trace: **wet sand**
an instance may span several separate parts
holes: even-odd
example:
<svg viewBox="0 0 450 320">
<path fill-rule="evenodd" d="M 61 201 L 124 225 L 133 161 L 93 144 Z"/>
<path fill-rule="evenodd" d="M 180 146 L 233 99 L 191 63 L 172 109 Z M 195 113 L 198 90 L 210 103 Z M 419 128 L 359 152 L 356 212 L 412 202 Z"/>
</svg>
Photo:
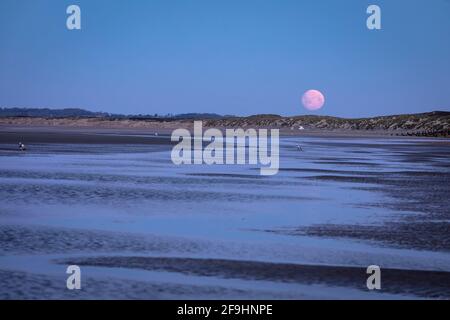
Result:
<svg viewBox="0 0 450 320">
<path fill-rule="evenodd" d="M 3 288 L 0 292 L 0 299 L 5 300 L 14 299 L 35 300 L 78 300 L 82 299 L 97 300 L 125 299 L 132 300 L 189 299 L 239 299 L 250 298 L 257 299 L 265 297 L 271 292 L 262 295 L 259 293 L 255 293 L 250 290 L 235 290 L 218 286 L 182 285 L 166 283 L 150 283 L 139 281 L 116 279 L 107 279 L 87 278 L 83 280 L 85 284 L 81 291 L 71 291 L 66 289 L 62 277 L 33 274 L 24 272 L 0 270 L 0 281 Z"/>
<path fill-rule="evenodd" d="M 151 144 L 160 144 L 164 145 L 171 144 L 169 136 L 155 136 L 155 132 L 139 132 L 127 130 L 116 131 L 110 130 L 84 130 L 80 129 L 76 130 L 71 129 L 65 130 L 33 129 L 29 128 L 11 129 L 4 129 L 0 131 L 0 144 L 9 144 L 15 147 L 19 141 L 24 143 L 29 146 L 31 144 L 53 143 L 64 144 Z"/>
<path fill-rule="evenodd" d="M 92 299 L 171 299 L 266 298 L 305 299 L 328 298 L 427 298 L 450 299 L 450 236 L 449 185 L 450 149 L 447 141 L 419 139 L 341 138 L 331 134 L 328 139 L 295 137 L 283 141 L 281 148 L 282 165 L 279 175 L 270 178 L 257 175 L 257 168 L 171 166 L 169 157 L 170 143 L 168 135 L 133 130 L 27 129 L 0 128 L 0 171 L 2 204 L 0 214 L 0 299 Z M 85 289 L 77 295 L 66 290 L 64 267 L 68 264 L 79 264 L 85 271 Z M 370 263 L 382 266 L 382 292 L 369 292 L 365 286 L 365 269 Z M 29 151 L 22 153 L 14 150 L 18 140 L 30 145 Z M 299 142 L 305 152 L 295 151 Z"/>
<path fill-rule="evenodd" d="M 7 226 L 0 226 L 1 262 L 3 255 L 31 255 L 29 259 L 36 254 L 77 254 L 75 258 L 55 258 L 50 262 L 61 267 L 61 271 L 68 265 L 78 265 L 84 270 L 89 267 L 160 272 L 164 277 L 157 281 L 152 275 L 146 281 L 127 280 L 117 276 L 95 277 L 91 275 L 82 279 L 86 289 L 78 293 L 66 290 L 62 272 L 58 275 L 22 272 L 23 266 L 15 270 L 8 268 L 0 270 L 0 279 L 2 286 L 0 293 L 1 299 L 174 299 L 312 299 L 328 296 L 324 293 L 317 296 L 305 292 L 267 291 L 255 288 L 230 288 L 226 281 L 234 279 L 245 282 L 260 281 L 272 283 L 272 286 L 286 284 L 309 286 L 316 285 L 332 288 L 347 288 L 366 295 L 359 296 L 369 298 L 365 283 L 367 276 L 365 267 L 297 264 L 225 259 L 174 257 L 169 256 L 180 250 L 193 255 L 203 252 L 207 245 L 194 241 L 190 242 L 185 239 L 167 239 L 149 236 L 138 236 L 131 234 L 42 227 Z M 382 268 L 383 294 L 398 298 L 407 297 L 450 299 L 450 272 Z M 165 279 L 177 274 L 193 277 L 216 279 L 217 284 L 202 285 L 174 283 Z M 104 253 L 82 257 L 85 251 Z M 149 253 L 167 256 L 145 256 Z M 122 252 L 121 256 L 115 256 L 114 252 Z M 222 287 L 220 279 L 224 279 Z M 140 256 L 132 255 L 139 252 Z"/>
<path fill-rule="evenodd" d="M 339 266 L 331 266 L 288 264 L 230 260 L 208 259 L 169 258 L 163 257 L 99 257 L 93 258 L 60 261 L 63 265 L 72 264 L 83 266 L 92 266 L 141 269 L 145 270 L 174 272 L 184 274 L 211 277 L 232 278 L 250 280 L 262 280 L 292 283 L 299 283 L 308 285 L 315 284 L 324 284 L 330 286 L 337 286 L 355 288 L 363 291 L 367 289 L 365 282 L 367 278 L 366 268 L 362 268 Z M 405 270 L 382 268 L 382 274 L 383 284 L 387 293 L 408 295 L 412 294 L 422 297 L 431 298 L 450 299 L 450 291 L 448 285 L 450 281 L 450 272 Z"/>
</svg>

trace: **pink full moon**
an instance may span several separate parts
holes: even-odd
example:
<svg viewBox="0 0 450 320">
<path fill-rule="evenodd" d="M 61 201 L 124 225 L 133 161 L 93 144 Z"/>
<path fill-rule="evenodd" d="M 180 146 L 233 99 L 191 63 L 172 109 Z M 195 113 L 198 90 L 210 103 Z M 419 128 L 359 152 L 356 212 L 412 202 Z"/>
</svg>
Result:
<svg viewBox="0 0 450 320">
<path fill-rule="evenodd" d="M 302 99 L 303 106 L 307 109 L 313 111 L 318 110 L 324 106 L 325 100 L 324 96 L 320 91 L 316 90 L 308 90 L 303 94 Z"/>
</svg>

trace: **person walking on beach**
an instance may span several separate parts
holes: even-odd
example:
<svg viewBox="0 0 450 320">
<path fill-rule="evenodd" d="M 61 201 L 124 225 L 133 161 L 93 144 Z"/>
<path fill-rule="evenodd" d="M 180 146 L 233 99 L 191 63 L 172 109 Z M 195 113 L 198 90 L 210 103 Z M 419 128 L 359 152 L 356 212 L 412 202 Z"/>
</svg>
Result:
<svg viewBox="0 0 450 320">
<path fill-rule="evenodd" d="M 26 150 L 26 146 L 21 142 L 19 142 L 19 150 L 21 151 L 25 151 Z"/>
</svg>

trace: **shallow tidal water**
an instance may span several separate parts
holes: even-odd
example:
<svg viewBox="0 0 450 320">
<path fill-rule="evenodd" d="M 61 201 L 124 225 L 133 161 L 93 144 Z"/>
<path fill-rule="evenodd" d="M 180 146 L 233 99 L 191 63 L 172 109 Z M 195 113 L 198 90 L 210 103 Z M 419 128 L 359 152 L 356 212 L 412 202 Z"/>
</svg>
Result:
<svg viewBox="0 0 450 320">
<path fill-rule="evenodd" d="M 303 299 L 340 298 L 365 299 L 450 298 L 450 145 L 446 140 L 375 138 L 318 138 L 297 137 L 281 139 L 279 174 L 269 177 L 260 176 L 257 166 L 172 165 L 169 145 L 34 144 L 24 153 L 10 151 L 7 146 L 0 146 L 0 299 L 117 299 Z M 66 287 L 66 267 L 72 264 L 80 265 L 82 272 L 82 291 L 69 291 Z M 382 270 L 382 291 L 369 291 L 366 286 L 366 267 L 378 264 Z M 297 144 L 302 145 L 303 151 L 298 151 Z"/>
</svg>

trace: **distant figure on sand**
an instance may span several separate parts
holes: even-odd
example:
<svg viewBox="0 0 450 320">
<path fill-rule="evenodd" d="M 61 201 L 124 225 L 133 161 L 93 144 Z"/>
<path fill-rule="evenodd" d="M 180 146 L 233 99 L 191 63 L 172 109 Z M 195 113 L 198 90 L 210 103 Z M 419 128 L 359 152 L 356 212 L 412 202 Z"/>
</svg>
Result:
<svg viewBox="0 0 450 320">
<path fill-rule="evenodd" d="M 19 150 L 21 151 L 25 151 L 26 150 L 26 146 L 21 142 L 19 142 Z"/>
<path fill-rule="evenodd" d="M 299 151 L 303 151 L 302 147 L 299 145 L 297 145 L 297 150 Z"/>
</svg>

